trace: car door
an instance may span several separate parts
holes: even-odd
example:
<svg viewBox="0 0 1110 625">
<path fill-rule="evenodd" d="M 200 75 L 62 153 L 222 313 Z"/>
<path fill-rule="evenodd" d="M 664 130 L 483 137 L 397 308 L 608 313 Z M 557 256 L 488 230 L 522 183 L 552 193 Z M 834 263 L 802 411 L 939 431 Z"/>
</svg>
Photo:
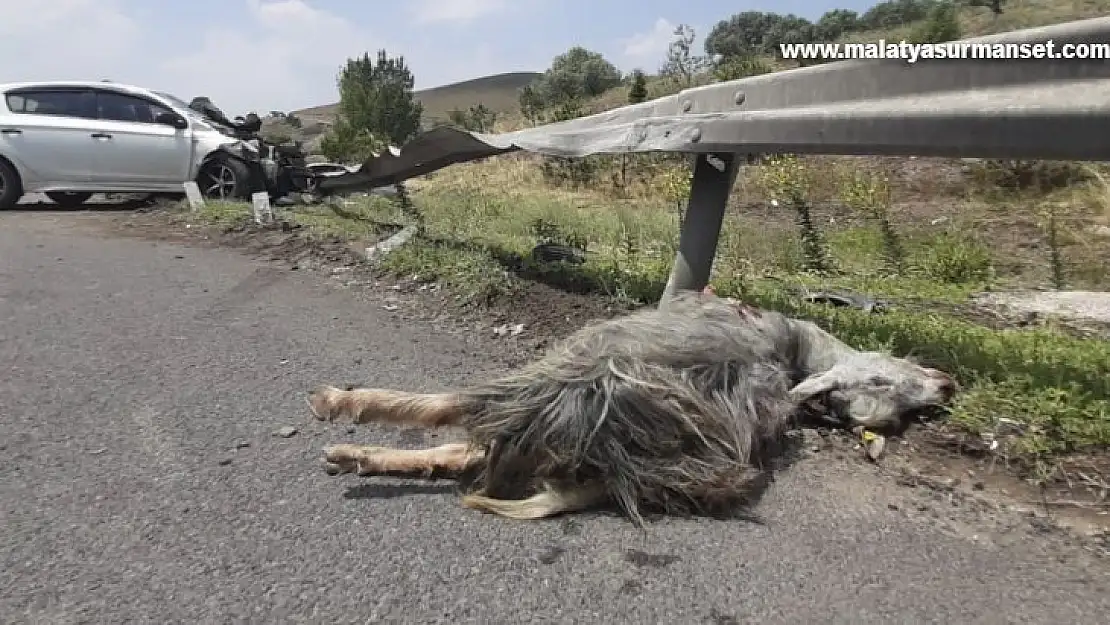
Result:
<svg viewBox="0 0 1110 625">
<path fill-rule="evenodd" d="M 16 162 L 24 176 L 26 186 L 49 186 L 77 188 L 90 180 L 92 157 L 89 126 L 95 113 L 95 98 L 90 90 L 79 88 L 26 87 L 8 91 L 4 95 L 7 112 L 0 123 L 0 151 Z"/>
<path fill-rule="evenodd" d="M 154 100 L 106 89 L 96 89 L 95 93 L 96 103 L 96 118 L 92 123 L 90 138 L 94 143 L 94 159 L 91 172 L 93 182 L 102 187 L 112 187 L 120 190 L 169 188 L 188 180 L 192 156 L 192 135 L 188 129 L 182 130 L 155 121 L 158 114 L 172 111 Z"/>
</svg>

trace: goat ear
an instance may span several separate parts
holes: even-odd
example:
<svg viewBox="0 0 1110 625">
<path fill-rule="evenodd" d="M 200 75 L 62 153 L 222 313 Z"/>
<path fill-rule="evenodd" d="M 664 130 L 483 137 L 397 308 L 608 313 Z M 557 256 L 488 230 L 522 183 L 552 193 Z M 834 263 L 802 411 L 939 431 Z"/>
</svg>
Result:
<svg viewBox="0 0 1110 625">
<path fill-rule="evenodd" d="M 821 374 L 817 374 L 809 377 L 798 384 L 790 390 L 790 395 L 793 400 L 797 401 L 801 401 L 817 395 L 823 393 L 833 390 L 838 386 L 838 378 L 831 370 Z"/>
</svg>

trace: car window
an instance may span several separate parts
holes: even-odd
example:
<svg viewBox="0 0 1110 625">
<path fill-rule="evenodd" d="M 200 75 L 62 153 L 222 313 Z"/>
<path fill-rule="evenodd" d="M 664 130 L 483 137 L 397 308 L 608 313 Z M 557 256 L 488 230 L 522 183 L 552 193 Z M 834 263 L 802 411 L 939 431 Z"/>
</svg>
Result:
<svg viewBox="0 0 1110 625">
<path fill-rule="evenodd" d="M 162 113 L 171 112 L 171 110 L 152 101 L 137 97 L 113 92 L 98 92 L 96 97 L 98 118 L 102 120 L 108 120 L 125 122 L 154 123 L 157 116 Z"/>
<path fill-rule="evenodd" d="M 78 117 L 90 117 L 93 95 L 89 91 L 78 90 L 50 89 L 41 91 L 29 90 L 22 90 L 6 94 L 6 102 L 9 109 L 14 113 Z"/>
</svg>

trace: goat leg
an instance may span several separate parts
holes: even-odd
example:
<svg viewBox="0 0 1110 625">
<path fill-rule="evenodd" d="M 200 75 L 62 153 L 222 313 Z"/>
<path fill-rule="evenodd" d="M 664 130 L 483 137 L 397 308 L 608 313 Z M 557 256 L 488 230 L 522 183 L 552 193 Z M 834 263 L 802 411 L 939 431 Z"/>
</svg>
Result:
<svg viewBox="0 0 1110 625">
<path fill-rule="evenodd" d="M 324 465 L 327 472 L 332 475 L 354 473 L 362 476 L 379 475 L 393 475 L 407 477 L 442 478 L 454 478 L 485 459 L 483 452 L 474 450 L 464 443 L 450 443 L 432 448 L 413 450 L 346 444 L 333 445 L 324 449 Z"/>
<path fill-rule="evenodd" d="M 358 388 L 345 390 L 323 384 L 308 394 L 306 400 L 317 420 L 332 421 L 342 417 L 358 424 L 367 423 L 372 421 L 431 428 L 457 424 L 464 415 L 463 407 L 457 396 L 449 393 L 435 394 L 423 394 L 387 389 Z"/>
</svg>

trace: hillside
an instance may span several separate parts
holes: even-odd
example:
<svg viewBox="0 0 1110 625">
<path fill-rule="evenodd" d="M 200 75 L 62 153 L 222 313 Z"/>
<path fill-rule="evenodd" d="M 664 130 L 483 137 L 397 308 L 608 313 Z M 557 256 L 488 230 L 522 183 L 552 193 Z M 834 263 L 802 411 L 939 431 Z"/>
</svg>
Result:
<svg viewBox="0 0 1110 625">
<path fill-rule="evenodd" d="M 417 98 L 424 106 L 427 121 L 445 120 L 449 111 L 456 109 L 464 110 L 480 103 L 499 114 L 516 111 L 518 107 L 518 91 L 541 75 L 537 72 L 515 72 L 487 76 L 415 92 Z M 327 104 L 293 112 L 304 121 L 329 121 L 334 118 L 337 104 Z"/>
</svg>

